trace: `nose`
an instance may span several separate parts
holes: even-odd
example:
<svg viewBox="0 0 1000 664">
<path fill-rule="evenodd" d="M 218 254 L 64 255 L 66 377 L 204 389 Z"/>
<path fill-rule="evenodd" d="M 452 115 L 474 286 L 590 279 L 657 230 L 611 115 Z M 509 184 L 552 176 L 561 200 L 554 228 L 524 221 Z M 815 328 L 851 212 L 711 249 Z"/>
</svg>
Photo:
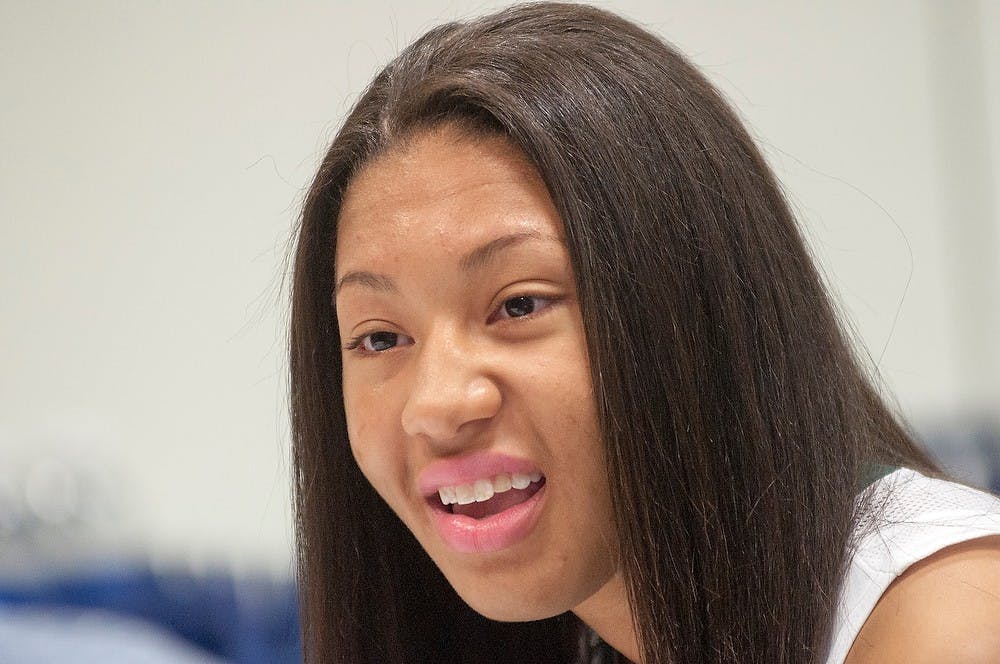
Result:
<svg viewBox="0 0 1000 664">
<path fill-rule="evenodd" d="M 458 334 L 442 331 L 417 342 L 418 355 L 412 386 L 402 412 L 402 427 L 409 436 L 423 436 L 438 442 L 454 440 L 467 424 L 492 418 L 499 410 L 501 403 L 499 386 L 486 369 L 488 362 L 475 345 Z"/>
</svg>

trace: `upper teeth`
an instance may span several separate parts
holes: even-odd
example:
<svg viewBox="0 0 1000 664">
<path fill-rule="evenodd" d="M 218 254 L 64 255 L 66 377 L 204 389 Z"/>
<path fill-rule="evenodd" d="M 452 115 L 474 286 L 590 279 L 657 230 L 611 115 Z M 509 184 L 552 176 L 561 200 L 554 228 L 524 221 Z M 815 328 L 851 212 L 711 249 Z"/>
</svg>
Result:
<svg viewBox="0 0 1000 664">
<path fill-rule="evenodd" d="M 438 492 L 443 505 L 457 504 L 462 505 L 489 500 L 494 494 L 506 492 L 512 488 L 517 489 L 523 489 L 528 487 L 530 483 L 541 481 L 542 473 L 535 472 L 530 474 L 514 473 L 502 473 L 490 479 L 480 479 L 470 484 L 441 487 Z"/>
</svg>

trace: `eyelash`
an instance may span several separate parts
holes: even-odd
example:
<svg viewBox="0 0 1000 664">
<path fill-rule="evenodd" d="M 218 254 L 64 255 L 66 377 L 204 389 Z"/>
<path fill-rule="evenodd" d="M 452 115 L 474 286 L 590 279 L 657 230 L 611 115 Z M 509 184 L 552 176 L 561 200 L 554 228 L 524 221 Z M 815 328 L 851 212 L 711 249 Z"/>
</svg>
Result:
<svg viewBox="0 0 1000 664">
<path fill-rule="evenodd" d="M 487 319 L 490 323 L 508 320 L 528 318 L 533 318 L 548 310 L 551 306 L 557 302 L 559 298 L 549 296 L 531 295 L 517 295 L 504 300 L 493 314 Z M 500 313 L 505 311 L 506 306 L 516 300 L 532 300 L 532 311 L 519 316 L 512 316 L 508 314 L 504 317 L 499 317 Z M 536 301 L 541 301 L 545 303 L 542 307 L 538 307 L 533 303 Z"/>
<path fill-rule="evenodd" d="M 373 355 L 385 352 L 385 350 L 381 351 L 369 350 L 363 347 L 364 340 L 376 334 L 384 333 L 396 335 L 397 337 L 401 336 L 405 338 L 410 338 L 398 333 L 389 332 L 385 330 L 378 330 L 353 337 L 344 346 L 345 351 L 355 351 L 362 355 Z"/>
<path fill-rule="evenodd" d="M 551 296 L 518 295 L 506 299 L 502 302 L 495 312 L 491 314 L 487 321 L 489 323 L 520 319 L 532 319 L 548 310 L 551 306 L 559 302 L 562 298 Z M 372 332 L 368 332 L 351 338 L 344 346 L 344 351 L 353 351 L 365 356 L 377 355 L 388 351 L 395 347 L 380 351 L 363 348 L 364 340 L 376 334 L 384 333 L 392 334 L 409 339 L 406 335 L 385 330 L 377 330 Z M 507 304 L 516 300 L 544 301 L 545 305 L 541 307 L 533 306 L 532 311 L 520 316 L 508 316 L 501 318 L 497 316 L 504 311 Z"/>
</svg>

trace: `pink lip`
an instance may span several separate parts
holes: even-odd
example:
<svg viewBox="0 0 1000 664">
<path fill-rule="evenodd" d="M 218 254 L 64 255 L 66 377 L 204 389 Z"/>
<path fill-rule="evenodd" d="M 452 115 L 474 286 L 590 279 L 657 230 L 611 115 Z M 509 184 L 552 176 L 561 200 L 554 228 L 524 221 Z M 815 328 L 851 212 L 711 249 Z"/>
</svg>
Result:
<svg viewBox="0 0 1000 664">
<path fill-rule="evenodd" d="M 422 495 L 427 497 L 426 508 L 440 537 L 449 548 L 461 553 L 490 553 L 510 547 L 528 536 L 537 522 L 545 500 L 546 488 L 545 483 L 526 500 L 499 513 L 480 519 L 452 513 L 442 505 L 435 494 L 441 487 L 469 484 L 479 479 L 487 479 L 503 473 L 530 474 L 541 471 L 532 461 L 494 453 L 474 453 L 457 458 L 435 461 L 420 473 L 417 484 Z"/>
<path fill-rule="evenodd" d="M 475 519 L 464 515 L 454 514 L 436 506 L 429 499 L 427 509 L 431 514 L 432 520 L 440 536 L 447 546 L 460 553 L 488 553 L 502 550 L 511 546 L 526 538 L 530 534 L 538 519 L 545 499 L 546 485 L 543 484 L 529 499 L 499 513 L 482 519 Z"/>
<path fill-rule="evenodd" d="M 445 459 L 433 462 L 420 473 L 417 484 L 421 495 L 428 496 L 434 494 L 440 487 L 474 483 L 477 479 L 488 479 L 503 473 L 516 473 L 529 474 L 540 471 L 535 464 L 528 460 L 495 453 L 482 452 L 465 455 L 454 459 Z"/>
</svg>

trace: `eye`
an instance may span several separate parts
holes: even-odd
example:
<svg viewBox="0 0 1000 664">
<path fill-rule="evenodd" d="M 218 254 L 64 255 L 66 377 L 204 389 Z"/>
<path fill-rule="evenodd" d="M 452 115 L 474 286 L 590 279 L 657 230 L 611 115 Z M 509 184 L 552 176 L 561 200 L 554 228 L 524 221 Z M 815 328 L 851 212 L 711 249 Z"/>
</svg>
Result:
<svg viewBox="0 0 1000 664">
<path fill-rule="evenodd" d="M 526 317 L 545 309 L 552 304 L 553 300 L 545 297 L 517 296 L 504 301 L 493 316 L 491 316 L 491 321 L 505 319 Z"/>
<path fill-rule="evenodd" d="M 363 353 L 381 353 L 396 347 L 410 344 L 414 341 L 409 337 L 405 335 L 393 332 L 385 331 L 377 331 L 369 334 L 356 337 L 349 342 L 345 347 L 346 350 L 358 350 Z"/>
</svg>

